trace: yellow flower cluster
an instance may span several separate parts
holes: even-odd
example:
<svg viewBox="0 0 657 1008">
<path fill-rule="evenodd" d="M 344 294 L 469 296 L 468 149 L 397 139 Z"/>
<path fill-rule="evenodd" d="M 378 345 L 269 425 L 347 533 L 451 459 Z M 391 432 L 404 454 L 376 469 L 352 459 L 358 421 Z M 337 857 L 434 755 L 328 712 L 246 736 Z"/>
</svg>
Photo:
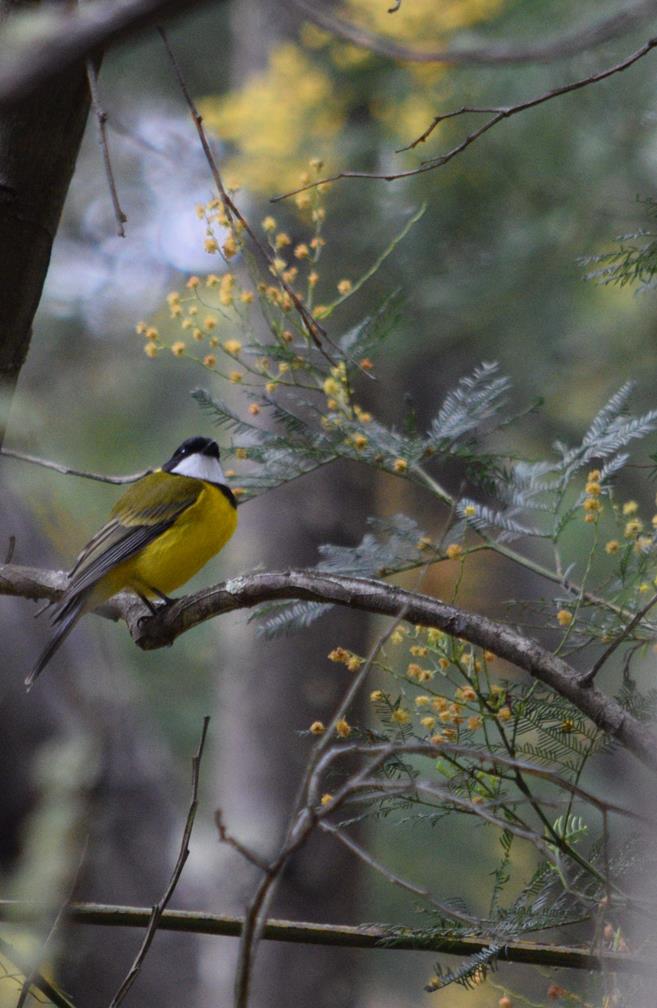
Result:
<svg viewBox="0 0 657 1008">
<path fill-rule="evenodd" d="M 584 518 L 585 522 L 590 523 L 595 523 L 602 512 L 602 503 L 600 499 L 601 490 L 600 479 L 601 473 L 597 468 L 589 472 L 585 489 L 586 495 L 583 502 Z"/>
<path fill-rule="evenodd" d="M 364 659 L 350 651 L 341 647 L 336 647 L 328 654 L 328 659 L 333 662 L 344 664 L 349 671 L 353 672 L 357 672 L 364 663 Z"/>
<path fill-rule="evenodd" d="M 402 681 L 409 686 L 421 688 L 410 705 L 379 688 L 370 693 L 370 701 L 377 706 L 379 716 L 393 725 L 411 725 L 416 735 L 438 745 L 461 739 L 464 732 L 476 732 L 490 719 L 501 725 L 514 719 L 514 715 L 507 688 L 489 681 L 488 665 L 496 658 L 491 651 L 475 652 L 467 642 L 451 637 L 436 628 L 418 627 L 399 626 L 391 636 L 391 644 L 406 644 L 410 658 L 423 658 L 423 664 L 411 660 L 403 666 Z M 459 686 L 454 680 L 457 676 L 463 680 Z"/>
</svg>

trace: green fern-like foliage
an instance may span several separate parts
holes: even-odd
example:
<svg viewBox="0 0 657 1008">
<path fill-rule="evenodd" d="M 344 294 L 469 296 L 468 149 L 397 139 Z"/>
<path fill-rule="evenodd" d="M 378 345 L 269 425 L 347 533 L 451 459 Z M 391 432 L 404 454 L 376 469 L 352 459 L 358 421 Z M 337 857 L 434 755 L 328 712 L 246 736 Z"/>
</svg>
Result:
<svg viewBox="0 0 657 1008">
<path fill-rule="evenodd" d="M 285 251 L 290 239 L 263 222 L 272 259 L 263 275 L 236 238 L 252 283 L 208 277 L 205 287 L 219 291 L 222 337 L 212 336 L 214 353 L 203 358 L 203 367 L 220 378 L 220 390 L 195 389 L 193 396 L 220 433 L 223 451 L 235 468 L 229 478 L 241 502 L 340 460 L 367 467 L 429 495 L 434 510 L 370 517 L 357 543 L 318 544 L 317 572 L 388 579 L 441 564 L 450 599 L 459 603 L 463 575 L 474 554 L 493 554 L 541 577 L 541 595 L 528 603 L 509 601 L 508 620 L 531 622 L 527 633 L 539 632 L 561 657 L 592 661 L 617 640 L 621 673 L 617 699 L 633 715 L 647 719 L 657 712 L 657 690 L 639 686 L 634 668 L 657 635 L 657 625 L 644 609 L 657 584 L 657 516 L 645 515 L 619 492 L 623 470 L 657 430 L 657 409 L 631 413 L 632 383 L 615 391 L 573 445 L 558 439 L 542 458 L 517 457 L 512 429 L 535 404 L 513 411 L 511 383 L 495 362 L 482 362 L 437 396 L 434 415 L 423 428 L 402 403 L 395 422 L 385 422 L 363 406 L 378 355 L 395 335 L 404 303 L 398 291 L 388 295 L 374 312 L 350 327 L 340 327 L 340 306 L 370 280 L 421 214 L 414 214 L 362 277 L 339 284 L 339 297 L 316 305 L 322 244 L 320 194 L 313 194 L 313 238 L 297 247 L 295 263 Z M 390 752 L 355 798 L 341 809 L 343 830 L 368 818 L 393 829 L 458 821 L 494 835 L 499 856 L 478 913 L 460 900 L 438 898 L 422 906 L 422 926 L 412 931 L 419 938 L 474 936 L 486 946 L 453 969 L 439 964 L 427 990 L 479 982 L 501 957 L 506 943 L 526 935 L 578 928 L 591 941 L 602 913 L 634 905 L 624 886 L 643 856 L 621 836 L 613 835 L 584 786 L 589 761 L 599 761 L 613 749 L 608 738 L 567 700 L 498 666 L 495 656 L 433 629 L 399 626 L 373 664 L 378 687 L 371 692 L 371 715 L 366 724 L 345 727 L 363 759 L 368 745 L 387 745 Z M 600 262 L 598 281 L 651 284 L 657 271 L 657 239 L 646 231 Z M 307 629 L 332 607 L 315 602 L 283 601 L 260 606 L 251 616 L 268 638 Z M 337 647 L 330 657 L 359 669 L 365 659 Z M 200 278 L 194 278 L 189 299 L 198 312 Z M 256 324 L 244 306 L 257 301 L 263 318 Z M 390 928 L 388 944 L 408 936 L 408 928 Z M 176 319 L 183 311 L 177 294 L 169 303 Z M 441 875 L 425 880 L 427 890 L 440 889 Z M 341 776 L 336 756 L 327 789 Z M 459 492 L 446 488 L 457 471 Z"/>
</svg>

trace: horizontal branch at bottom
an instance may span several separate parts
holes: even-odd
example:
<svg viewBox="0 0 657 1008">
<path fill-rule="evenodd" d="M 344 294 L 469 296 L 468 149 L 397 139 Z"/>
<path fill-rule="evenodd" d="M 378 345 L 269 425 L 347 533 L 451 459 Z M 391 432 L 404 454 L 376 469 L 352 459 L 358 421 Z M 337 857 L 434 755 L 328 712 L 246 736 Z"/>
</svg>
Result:
<svg viewBox="0 0 657 1008">
<path fill-rule="evenodd" d="M 263 938 L 271 940 L 333 946 L 398 950 L 430 951 L 458 955 L 469 955 L 487 947 L 487 943 L 479 939 L 434 936 L 430 939 L 408 928 L 407 933 L 398 931 L 392 945 L 388 931 L 384 927 L 333 925 L 271 919 L 267 924 Z M 499 953 L 498 960 L 564 968 L 645 974 L 657 974 L 657 963 L 626 953 L 607 952 L 595 956 L 585 948 L 514 941 L 509 941 Z M 187 911 L 166 910 L 161 917 L 159 930 L 239 937 L 243 923 L 242 917 Z M 72 922 L 106 926 L 147 927 L 151 917 L 151 909 L 90 903 L 72 903 L 66 912 L 66 918 Z M 28 922 L 40 919 L 46 908 L 36 903 L 0 900 L 0 921 Z"/>
</svg>

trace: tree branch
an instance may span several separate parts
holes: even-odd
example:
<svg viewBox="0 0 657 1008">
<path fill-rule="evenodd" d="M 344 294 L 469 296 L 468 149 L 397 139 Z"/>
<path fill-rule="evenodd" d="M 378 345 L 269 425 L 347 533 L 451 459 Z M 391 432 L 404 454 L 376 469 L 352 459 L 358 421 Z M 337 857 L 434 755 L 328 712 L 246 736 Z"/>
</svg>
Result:
<svg viewBox="0 0 657 1008">
<path fill-rule="evenodd" d="M 128 0 L 119 4 L 112 0 L 97 0 L 91 2 L 51 12 L 47 20 L 39 22 L 38 33 L 27 31 L 8 38 L 11 20 L 5 27 L 0 66 L 0 108 L 12 106 L 50 82 L 54 76 L 74 66 L 86 58 L 152 24 L 200 6 L 204 0 Z M 31 11 L 26 17 L 35 17 Z"/>
<path fill-rule="evenodd" d="M 392 929 L 381 926 L 346 926 L 271 919 L 265 927 L 264 939 L 297 943 L 395 951 L 400 950 L 433 951 L 457 955 L 470 955 L 487 947 L 487 942 L 476 938 L 441 936 L 427 937 L 426 932 L 415 932 L 409 928 L 391 940 Z M 509 941 L 500 955 L 501 960 L 575 969 L 654 975 L 657 970 L 656 962 L 632 954 L 611 952 L 595 955 L 585 948 L 516 941 Z M 66 917 L 69 922 L 101 926 L 147 927 L 152 913 L 151 908 L 91 903 L 73 903 L 67 908 Z M 243 917 L 166 909 L 159 922 L 159 930 L 237 937 L 241 934 Z M 45 908 L 38 903 L 0 900 L 0 920 L 28 923 L 38 919 Z"/>
<path fill-rule="evenodd" d="M 122 593 L 99 609 L 99 614 L 115 620 L 124 619 L 136 644 L 145 650 L 153 650 L 171 644 L 180 634 L 217 615 L 255 606 L 263 602 L 284 599 L 299 599 L 347 606 L 354 609 L 394 617 L 403 609 L 406 622 L 436 628 L 488 650 L 522 669 L 566 698 L 599 727 L 623 745 L 647 766 L 657 770 L 657 735 L 614 700 L 592 686 L 581 686 L 577 670 L 533 640 L 522 636 L 509 627 L 478 614 L 470 613 L 431 597 L 411 592 L 379 580 L 327 574 L 311 570 L 292 570 L 244 575 L 184 597 L 147 618 L 144 605 L 128 593 Z M 65 573 L 5 564 L 0 566 L 0 595 L 56 600 L 65 588 L 67 580 Z"/>
<path fill-rule="evenodd" d="M 44 467 L 65 475 L 70 475 L 111 484 L 121 485 L 136 482 L 154 470 L 148 469 L 132 474 L 121 476 L 111 476 L 82 470 L 21 452 L 1 447 L 0 456 L 15 459 Z"/>
<path fill-rule="evenodd" d="M 523 46 L 517 43 L 495 42 L 484 45 L 458 49 L 446 48 L 436 50 L 412 48 L 380 35 L 337 15 L 331 7 L 317 5 L 304 0 L 292 0 L 293 4 L 311 20 L 330 32 L 343 38 L 355 45 L 390 59 L 418 63 L 442 63 L 452 65 L 501 65 L 549 62 L 567 58 L 600 45 L 632 30 L 640 23 L 657 15 L 654 0 L 640 0 L 635 4 L 599 20 L 548 39 L 541 43 Z"/>
<path fill-rule="evenodd" d="M 422 162 L 418 167 L 397 172 L 381 173 L 347 170 L 328 177 L 320 178 L 281 195 L 273 197 L 270 202 L 275 203 L 304 191 L 345 178 L 392 181 L 421 174 L 441 167 L 460 154 L 489 130 L 503 120 L 565 94 L 599 82 L 625 70 L 642 58 L 657 46 L 657 37 L 648 40 L 644 45 L 620 62 L 598 73 L 574 81 L 512 106 L 493 108 L 481 108 L 465 106 L 455 111 L 435 117 L 424 132 L 401 151 L 409 150 L 426 141 L 437 126 L 446 119 L 454 118 L 466 114 L 476 114 L 493 113 L 492 117 L 445 153 Z"/>
</svg>

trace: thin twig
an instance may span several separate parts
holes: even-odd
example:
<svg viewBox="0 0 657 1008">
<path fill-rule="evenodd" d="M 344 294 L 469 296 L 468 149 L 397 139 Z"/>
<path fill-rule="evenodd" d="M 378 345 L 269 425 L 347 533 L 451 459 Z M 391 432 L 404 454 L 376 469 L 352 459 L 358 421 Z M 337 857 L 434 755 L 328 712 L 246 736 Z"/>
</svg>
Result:
<svg viewBox="0 0 657 1008">
<path fill-rule="evenodd" d="M 657 593 L 655 593 L 641 610 L 639 610 L 634 617 L 627 625 L 621 633 L 607 648 L 594 664 L 590 670 L 579 677 L 579 685 L 586 686 L 591 684 L 602 667 L 616 650 L 630 635 L 636 626 L 640 623 L 657 601 Z"/>
<path fill-rule="evenodd" d="M 144 939 L 131 967 L 110 1004 L 110 1008 L 118 1008 L 134 982 L 142 966 L 153 939 L 160 925 L 163 914 L 177 886 L 189 854 L 189 844 L 198 805 L 198 797 L 200 766 L 210 720 L 210 716 L 204 716 L 201 735 L 197 751 L 192 760 L 192 789 L 191 800 L 183 833 L 179 854 L 174 869 L 167 887 L 159 902 L 153 906 Z"/>
<path fill-rule="evenodd" d="M 2 447 L 0 451 L 0 456 L 15 459 L 44 467 L 65 475 L 71 475 L 110 484 L 121 485 L 135 482 L 152 472 L 151 468 L 132 474 L 120 476 L 110 476 L 103 474 L 81 470 L 59 463 L 14 450 Z"/>
<path fill-rule="evenodd" d="M 355 45 L 390 59 L 418 63 L 441 63 L 451 65 L 501 65 L 549 62 L 567 58 L 600 45 L 632 30 L 642 21 L 655 16 L 654 0 L 643 0 L 592 23 L 584 25 L 538 43 L 523 45 L 519 43 L 495 42 L 470 47 L 439 49 L 412 48 L 337 15 L 334 7 L 312 3 L 307 0 L 292 0 L 293 4 L 310 19 L 332 33 L 346 39 Z"/>
<path fill-rule="evenodd" d="M 393 181 L 421 174 L 438 168 L 446 164 L 475 142 L 486 132 L 503 120 L 565 94 L 599 82 L 625 70 L 642 58 L 657 46 L 657 38 L 651 38 L 642 46 L 625 59 L 600 72 L 548 91 L 536 97 L 511 106 L 494 109 L 482 109 L 466 106 L 448 114 L 436 116 L 422 134 L 400 151 L 409 150 L 426 141 L 438 124 L 448 118 L 452 118 L 465 114 L 492 112 L 496 113 L 481 126 L 466 136 L 462 141 L 445 153 L 422 162 L 418 167 L 398 172 L 392 172 L 384 174 L 360 171 L 345 171 L 313 181 L 270 199 L 274 203 L 315 187 L 347 178 Z"/>
<path fill-rule="evenodd" d="M 499 753 L 490 752 L 480 748 L 461 745 L 455 743 L 441 742 L 438 748 L 432 743 L 375 743 L 371 744 L 357 743 L 347 746 L 336 746 L 334 758 L 338 756 L 361 755 L 384 755 L 384 762 L 395 756 L 424 756 L 435 760 L 437 752 L 455 756 L 462 756 L 482 764 L 488 764 L 516 769 L 546 781 L 595 807 L 602 813 L 610 813 L 636 820 L 654 829 L 656 824 L 655 817 L 615 803 L 594 794 L 545 767 L 540 766 Z"/>
<path fill-rule="evenodd" d="M 225 189 L 219 168 L 203 126 L 203 120 L 192 98 L 178 62 L 164 29 L 159 26 L 158 31 L 161 37 L 182 93 L 189 110 L 199 137 L 204 154 L 229 220 L 234 219 L 238 221 L 270 268 L 276 281 L 290 298 L 308 335 L 319 352 L 333 365 L 335 361 L 326 352 L 322 344 L 322 338 L 330 342 L 326 331 L 317 321 L 297 293 L 280 274 L 274 264 L 274 259 L 267 247 L 259 238 Z"/>
<path fill-rule="evenodd" d="M 128 219 L 120 204 L 112 167 L 107 136 L 107 124 L 108 116 L 100 100 L 96 66 L 93 59 L 87 58 L 85 62 L 87 78 L 89 86 L 93 110 L 96 117 L 98 132 L 98 140 L 102 153 L 105 172 L 114 212 L 118 236 L 125 237 L 124 224 Z"/>
<path fill-rule="evenodd" d="M 264 872 L 268 871 L 269 865 L 265 860 L 244 845 L 228 832 L 223 820 L 222 810 L 219 807 L 215 812 L 214 817 L 220 842 L 232 847 L 247 861 Z"/>
<path fill-rule="evenodd" d="M 16 544 L 16 535 L 10 535 L 8 541 L 8 545 L 7 552 L 5 558 L 5 564 L 10 564 L 13 558 L 15 550 Z"/>
<path fill-rule="evenodd" d="M 425 930 L 405 929 L 404 934 L 395 933 L 395 942 L 389 945 L 392 927 L 366 925 L 354 926 L 270 919 L 263 937 L 268 940 L 323 946 L 374 949 L 392 952 L 405 950 L 434 951 L 458 955 L 471 955 L 489 944 L 483 939 L 435 934 L 428 936 Z M 507 940 L 500 958 L 512 962 L 523 962 L 546 966 L 599 971 L 604 965 L 612 972 L 633 973 L 652 976 L 657 972 L 657 961 L 633 954 L 609 952 L 594 956 L 586 947 L 542 944 L 531 942 Z M 150 908 L 84 902 L 71 904 L 67 909 L 67 919 L 76 923 L 106 927 L 148 927 L 152 913 Z M 159 929 L 174 932 L 239 937 L 244 923 L 243 917 L 194 911 L 166 910 L 161 917 Z M 0 920 L 30 923 L 44 912 L 41 904 L 25 901 L 0 900 Z"/>
<path fill-rule="evenodd" d="M 382 863 L 376 859 L 343 830 L 323 820 L 319 825 L 320 829 L 331 835 L 353 853 L 362 861 L 380 874 L 391 884 L 420 897 L 440 912 L 443 916 L 455 919 L 467 924 L 481 924 L 480 920 L 462 912 L 436 899 L 429 890 L 416 885 L 393 872 Z"/>
<path fill-rule="evenodd" d="M 310 755 L 288 825 L 283 843 L 276 859 L 268 867 L 254 894 L 246 912 L 244 929 L 241 938 L 235 984 L 235 1008 L 245 1008 L 248 1004 L 252 970 L 258 944 L 263 935 L 267 919 L 267 912 L 273 898 L 278 879 L 290 856 L 305 840 L 319 819 L 313 808 L 315 801 L 313 782 L 315 770 L 330 742 L 339 721 L 344 717 L 360 688 L 365 681 L 378 654 L 403 618 L 407 607 L 403 603 L 393 622 L 379 637 L 373 646 L 367 659 L 360 668 L 336 707 L 334 714 L 325 729 L 324 735 L 318 740 Z M 420 576 L 419 582 L 426 572 L 426 567 Z"/>
</svg>

